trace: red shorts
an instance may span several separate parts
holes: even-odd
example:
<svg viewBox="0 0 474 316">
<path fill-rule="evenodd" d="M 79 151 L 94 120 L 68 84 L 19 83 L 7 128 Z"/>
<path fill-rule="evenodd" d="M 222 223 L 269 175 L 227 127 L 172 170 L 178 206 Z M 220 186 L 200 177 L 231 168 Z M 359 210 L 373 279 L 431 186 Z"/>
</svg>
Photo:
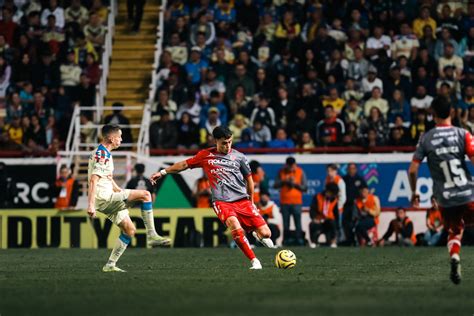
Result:
<svg viewBox="0 0 474 316">
<path fill-rule="evenodd" d="M 457 234 L 461 233 L 465 227 L 470 227 L 474 226 L 474 202 L 470 202 L 470 203 L 453 207 L 445 208 L 441 207 L 441 212 L 445 229 L 452 233 Z"/>
<path fill-rule="evenodd" d="M 267 224 L 251 201 L 247 199 L 243 199 L 238 201 L 230 202 L 217 201 L 213 203 L 213 208 L 216 214 L 223 224 L 225 225 L 228 218 L 232 216 L 236 217 L 244 230 L 249 232 Z"/>
</svg>

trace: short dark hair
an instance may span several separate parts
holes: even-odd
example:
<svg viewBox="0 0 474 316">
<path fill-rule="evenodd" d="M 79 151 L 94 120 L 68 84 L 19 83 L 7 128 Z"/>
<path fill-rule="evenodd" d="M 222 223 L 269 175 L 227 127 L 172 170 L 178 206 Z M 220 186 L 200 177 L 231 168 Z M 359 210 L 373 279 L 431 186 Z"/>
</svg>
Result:
<svg viewBox="0 0 474 316">
<path fill-rule="evenodd" d="M 339 188 L 337 184 L 333 182 L 329 183 L 325 186 L 325 191 L 327 191 L 333 193 L 334 195 L 338 195 L 339 193 Z"/>
<path fill-rule="evenodd" d="M 113 133 L 117 132 L 121 129 L 120 128 L 118 125 L 114 124 L 107 124 L 103 126 L 101 131 L 102 133 L 102 137 L 106 137 Z"/>
<path fill-rule="evenodd" d="M 222 139 L 222 138 L 226 139 L 230 138 L 233 134 L 228 127 L 224 126 L 219 126 L 215 128 L 214 129 L 212 133 L 214 139 Z"/>
<path fill-rule="evenodd" d="M 135 169 L 136 173 L 141 174 L 143 174 L 145 170 L 145 165 L 140 163 L 139 163 L 135 165 Z"/>
<path fill-rule="evenodd" d="M 442 96 L 438 96 L 432 101 L 431 106 L 435 114 L 438 118 L 445 119 L 449 117 L 450 116 L 451 108 L 451 103 L 446 97 Z"/>
<path fill-rule="evenodd" d="M 339 169 L 337 165 L 333 163 L 327 165 L 327 169 L 330 169 L 338 171 L 337 170 Z"/>
<path fill-rule="evenodd" d="M 286 160 L 286 164 L 290 166 L 295 164 L 296 162 L 295 158 L 293 157 L 288 157 Z"/>
</svg>

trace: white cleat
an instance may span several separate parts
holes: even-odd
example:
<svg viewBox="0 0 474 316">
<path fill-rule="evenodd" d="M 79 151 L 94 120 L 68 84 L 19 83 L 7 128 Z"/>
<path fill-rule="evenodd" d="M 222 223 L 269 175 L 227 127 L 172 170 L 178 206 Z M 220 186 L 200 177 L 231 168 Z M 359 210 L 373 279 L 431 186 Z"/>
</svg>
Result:
<svg viewBox="0 0 474 316">
<path fill-rule="evenodd" d="M 123 272 L 121 273 L 127 272 L 124 270 L 119 268 L 114 265 L 109 265 L 107 264 L 103 266 L 102 271 L 105 272 Z"/>
<path fill-rule="evenodd" d="M 275 249 L 276 247 L 273 242 L 270 238 L 264 238 L 260 239 L 256 231 L 252 231 L 252 234 L 255 238 L 257 240 L 264 246 L 271 249 Z"/>
<path fill-rule="evenodd" d="M 153 247 L 163 247 L 170 246 L 171 242 L 172 241 L 168 238 L 157 235 L 158 236 L 147 236 L 147 242 L 148 246 Z"/>
<path fill-rule="evenodd" d="M 262 266 L 260 262 L 257 258 L 254 258 L 251 262 L 252 267 L 251 265 L 250 269 L 253 270 L 261 270 L 262 268 Z"/>
<path fill-rule="evenodd" d="M 330 243 L 330 248 L 334 248 L 332 249 L 338 248 L 337 244 L 336 243 L 332 243 L 331 245 Z"/>
</svg>

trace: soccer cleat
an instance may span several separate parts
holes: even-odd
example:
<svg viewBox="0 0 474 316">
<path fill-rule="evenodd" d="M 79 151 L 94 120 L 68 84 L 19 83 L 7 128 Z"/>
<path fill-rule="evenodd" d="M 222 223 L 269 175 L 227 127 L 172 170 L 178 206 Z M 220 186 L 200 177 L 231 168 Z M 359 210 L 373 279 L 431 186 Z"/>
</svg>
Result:
<svg viewBox="0 0 474 316">
<path fill-rule="evenodd" d="M 273 242 L 270 238 L 264 238 L 260 239 L 256 231 L 252 231 L 252 234 L 255 238 L 257 240 L 264 246 L 271 249 L 275 249 L 276 248 Z"/>
<path fill-rule="evenodd" d="M 331 243 L 330 246 L 330 248 L 334 248 L 332 249 L 338 248 L 337 244 L 335 243 Z"/>
<path fill-rule="evenodd" d="M 461 280 L 461 269 L 460 260 L 456 258 L 451 258 L 451 267 L 450 278 L 453 283 L 457 285 L 460 284 Z"/>
<path fill-rule="evenodd" d="M 255 259 L 252 259 L 251 264 L 252 266 L 249 268 L 252 270 L 258 270 L 262 269 L 262 266 L 260 262 L 257 258 L 253 258 Z"/>
<path fill-rule="evenodd" d="M 105 272 L 127 272 L 124 270 L 119 268 L 114 265 L 109 265 L 107 264 L 103 266 L 102 271 Z"/>
<path fill-rule="evenodd" d="M 155 235 L 157 236 L 147 236 L 147 242 L 148 246 L 155 247 L 165 246 L 169 246 L 171 244 L 171 240 L 169 238 L 163 237 L 159 235 Z"/>
</svg>

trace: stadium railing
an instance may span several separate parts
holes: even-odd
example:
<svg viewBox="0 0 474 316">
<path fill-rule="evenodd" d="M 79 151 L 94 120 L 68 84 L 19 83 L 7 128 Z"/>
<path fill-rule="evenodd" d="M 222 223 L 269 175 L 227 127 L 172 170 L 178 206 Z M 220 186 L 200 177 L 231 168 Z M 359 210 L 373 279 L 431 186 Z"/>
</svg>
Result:
<svg viewBox="0 0 474 316">
<path fill-rule="evenodd" d="M 157 40 L 155 46 L 155 50 L 154 61 L 152 69 L 152 79 L 149 88 L 149 95 L 147 100 L 143 109 L 143 113 L 141 126 L 137 143 L 137 153 L 144 156 L 149 156 L 149 129 L 151 118 L 151 106 L 154 100 L 156 94 L 158 77 L 157 76 L 157 70 L 160 65 L 160 60 L 162 52 L 162 46 L 164 27 L 164 13 L 166 9 L 167 5 L 167 0 L 161 0 L 161 9 L 159 13 L 159 25 L 157 29 Z"/>
<path fill-rule="evenodd" d="M 96 116 L 101 117 L 103 112 L 104 100 L 105 96 L 107 92 L 107 81 L 109 70 L 110 63 L 110 59 L 112 52 L 112 46 L 113 38 L 115 31 L 115 18 L 118 13 L 118 5 L 117 0 L 111 0 L 107 23 L 107 34 L 105 40 L 103 54 L 102 52 L 101 67 L 102 73 L 101 78 L 99 82 L 96 94 L 96 107 L 97 105 Z"/>
</svg>

